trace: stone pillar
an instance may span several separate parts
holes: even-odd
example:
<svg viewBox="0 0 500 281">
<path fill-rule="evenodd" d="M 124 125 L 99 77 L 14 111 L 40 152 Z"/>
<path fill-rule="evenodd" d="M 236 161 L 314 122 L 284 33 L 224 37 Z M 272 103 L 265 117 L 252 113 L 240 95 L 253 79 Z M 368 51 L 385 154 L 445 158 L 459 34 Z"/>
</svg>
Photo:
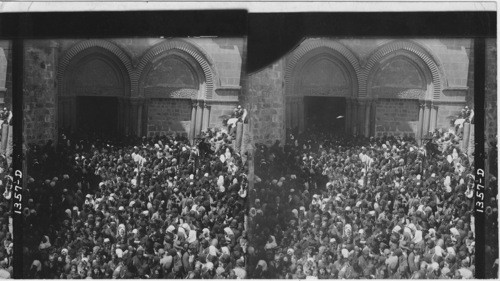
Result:
<svg viewBox="0 0 500 281">
<path fill-rule="evenodd" d="M 198 102 L 194 100 L 193 99 L 192 104 L 191 120 L 190 125 L 190 137 L 189 135 L 190 140 L 194 143 L 195 133 L 196 113 L 198 105 Z"/>
<path fill-rule="evenodd" d="M 371 113 L 371 100 L 367 100 L 365 106 L 365 122 L 364 133 L 365 137 L 370 137 Z"/>
<path fill-rule="evenodd" d="M 363 135 L 364 131 L 364 121 L 365 107 L 366 103 L 365 100 L 359 100 L 358 102 L 359 104 L 357 112 L 358 116 L 357 117 L 358 122 L 357 129 L 357 134 L 359 135 Z"/>
<path fill-rule="evenodd" d="M 436 129 L 437 117 L 438 105 L 434 104 L 436 103 L 431 103 L 430 106 L 430 114 L 429 129 L 430 131 L 434 131 Z"/>
<path fill-rule="evenodd" d="M 204 100 L 203 105 L 203 117 L 202 126 L 202 130 L 207 130 L 209 126 L 210 113 L 210 109 L 206 100 L 205 102 Z"/>
<path fill-rule="evenodd" d="M 286 103 L 285 108 L 285 114 L 286 118 L 285 122 L 287 130 L 292 128 L 292 109 L 290 105 L 290 99 L 291 98 L 287 97 L 285 103 Z"/>
<path fill-rule="evenodd" d="M 125 135 L 130 136 L 131 134 L 130 124 L 131 116 L 131 110 L 130 99 L 127 98 L 123 100 L 122 105 L 124 113 L 123 114 L 123 123 L 125 131 Z"/>
<path fill-rule="evenodd" d="M 5 154 L 7 158 L 8 165 L 10 166 L 11 162 L 12 164 L 13 142 L 13 127 L 12 125 L 8 125 L 7 143 L 6 148 Z"/>
<path fill-rule="evenodd" d="M 345 123 L 345 130 L 348 135 L 351 131 L 352 133 L 351 126 L 351 121 L 352 101 L 350 98 L 346 98 L 346 106 Z"/>
<path fill-rule="evenodd" d="M 463 132 L 462 143 L 461 148 L 463 152 L 467 152 L 468 150 L 469 141 L 471 132 L 470 130 L 471 128 L 471 124 L 469 123 L 464 123 L 463 126 Z"/>
<path fill-rule="evenodd" d="M 357 134 L 358 112 L 358 106 L 359 108 L 358 102 L 357 100 L 353 100 L 352 103 L 351 123 L 351 131 L 353 135 L 355 135 Z"/>
<path fill-rule="evenodd" d="M 299 122 L 299 117 L 298 110 L 299 112 L 298 106 L 297 97 L 294 97 L 292 104 L 292 108 L 293 108 L 292 112 L 293 116 L 293 122 L 292 127 L 293 129 L 297 128 L 300 133 Z"/>
<path fill-rule="evenodd" d="M 416 139 L 418 144 L 420 145 L 422 141 L 422 138 L 425 133 L 424 128 L 424 113 L 425 103 L 421 101 L 419 101 L 419 119 L 417 128 L 417 132 Z"/>
<path fill-rule="evenodd" d="M 195 130 L 195 136 L 199 135 L 201 131 L 202 126 L 203 110 L 203 101 L 199 101 L 197 105 L 196 117 Z"/>
<path fill-rule="evenodd" d="M 142 129 L 143 117 L 144 99 L 142 99 L 138 101 L 137 118 L 137 133 L 135 133 L 139 136 L 142 136 Z"/>
<path fill-rule="evenodd" d="M 77 97 L 73 96 L 68 99 L 68 106 L 71 118 L 70 121 L 70 131 L 73 132 L 76 130 L 77 126 L 77 114 L 78 114 L 77 110 L 76 101 Z"/>
<path fill-rule="evenodd" d="M 430 112 L 430 107 L 427 101 L 424 102 L 423 120 L 422 133 L 422 137 L 428 134 L 429 130 Z"/>
<path fill-rule="evenodd" d="M 142 136 L 147 136 L 148 132 L 149 110 L 150 99 L 144 99 L 143 106 L 143 110 L 142 127 L 142 131 L 140 132 Z"/>
<path fill-rule="evenodd" d="M 1 139 L 0 152 L 1 154 L 5 154 L 6 153 L 8 140 L 9 126 L 8 124 L 2 124 L 1 127 Z"/>
<path fill-rule="evenodd" d="M 129 123 L 132 130 L 131 131 L 131 135 L 137 136 L 139 135 L 137 130 L 138 128 L 138 115 L 139 101 L 136 99 L 131 99 L 131 104 L 130 108 L 131 110 L 130 119 L 130 123 Z"/>
<path fill-rule="evenodd" d="M 305 119 L 304 112 L 304 97 L 300 97 L 298 103 L 298 118 L 299 132 L 303 132 L 305 128 L 304 127 L 304 117 Z"/>
<path fill-rule="evenodd" d="M 235 149 L 239 154 L 241 151 L 243 135 L 243 127 L 244 127 L 242 122 L 238 122 L 237 125 L 236 132 Z"/>
<path fill-rule="evenodd" d="M 118 131 L 121 135 L 124 132 L 123 127 L 123 116 L 122 103 L 122 99 L 120 96 L 117 100 L 118 114 L 117 122 L 118 126 Z"/>
<path fill-rule="evenodd" d="M 371 117 L 370 117 L 372 121 L 371 123 L 370 130 L 370 134 L 371 136 L 375 136 L 376 128 L 376 101 L 372 101 L 371 106 Z"/>
</svg>

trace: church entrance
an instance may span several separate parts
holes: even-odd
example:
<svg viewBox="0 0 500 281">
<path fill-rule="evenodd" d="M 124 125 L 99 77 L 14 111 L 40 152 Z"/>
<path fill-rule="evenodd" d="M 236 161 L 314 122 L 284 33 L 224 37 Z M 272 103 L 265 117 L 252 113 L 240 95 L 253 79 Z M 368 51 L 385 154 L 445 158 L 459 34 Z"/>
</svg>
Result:
<svg viewBox="0 0 500 281">
<path fill-rule="evenodd" d="M 346 99 L 341 97 L 324 97 L 308 96 L 304 98 L 304 106 L 305 128 L 311 130 L 322 131 L 337 134 L 342 134 L 345 132 L 346 108 Z"/>
<path fill-rule="evenodd" d="M 77 110 L 76 114 L 77 118 L 77 126 L 79 133 L 83 133 L 94 136 L 106 138 L 115 136 L 118 132 L 118 97 L 79 96 L 77 99 Z"/>
</svg>

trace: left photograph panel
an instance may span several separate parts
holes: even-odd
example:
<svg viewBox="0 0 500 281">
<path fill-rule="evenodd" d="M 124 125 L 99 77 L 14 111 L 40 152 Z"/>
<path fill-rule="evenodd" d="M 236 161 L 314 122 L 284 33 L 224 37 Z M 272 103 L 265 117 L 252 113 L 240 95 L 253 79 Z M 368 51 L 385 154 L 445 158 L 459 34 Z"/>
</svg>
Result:
<svg viewBox="0 0 500 281">
<path fill-rule="evenodd" d="M 12 42 L 7 40 L 0 40 L 0 135 L 0 187 L 2 194 L 0 201 L 0 279 L 7 279 L 12 277 L 13 273 L 13 223 L 12 214 L 13 194 L 12 151 L 13 153 L 12 98 Z"/>
<path fill-rule="evenodd" d="M 233 279 L 246 277 L 246 227 L 245 222 L 249 145 L 247 110 L 242 102 L 246 60 L 246 38 L 205 37 L 171 38 L 154 38 L 60 39 L 28 40 L 23 41 L 23 136 L 25 147 L 25 187 L 23 191 L 22 231 L 23 235 L 23 278 L 49 279 L 62 278 L 104 278 Z M 4 141 L 4 134 L 9 135 L 8 42 L 0 42 L 0 99 L 2 121 L 1 172 L 7 176 L 9 140 Z M 8 197 L 3 197 L 1 211 L 3 241 L 11 240 L 9 230 Z M 9 265 L 2 260 L 2 267 L 8 272 Z M 0 254 L 10 255 L 8 246 Z"/>
</svg>

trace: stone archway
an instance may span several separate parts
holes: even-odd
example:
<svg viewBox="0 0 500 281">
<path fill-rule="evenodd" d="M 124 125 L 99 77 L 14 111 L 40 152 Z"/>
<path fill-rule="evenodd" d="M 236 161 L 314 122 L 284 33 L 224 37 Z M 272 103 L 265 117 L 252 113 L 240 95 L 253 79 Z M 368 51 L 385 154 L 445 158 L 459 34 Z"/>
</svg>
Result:
<svg viewBox="0 0 500 281">
<path fill-rule="evenodd" d="M 68 132 L 84 131 L 85 132 L 127 135 L 136 133 L 133 128 L 129 130 L 133 121 L 130 117 L 130 75 L 131 69 L 129 64 L 122 61 L 127 58 L 121 50 L 110 42 L 98 40 L 91 40 L 78 43 L 66 52 L 60 63 L 59 72 L 59 80 L 60 84 L 58 98 L 58 129 Z"/>
<path fill-rule="evenodd" d="M 148 135 L 169 135 L 178 134 L 187 136 L 192 140 L 203 130 L 208 128 L 210 113 L 209 101 L 212 97 L 214 89 L 215 75 L 210 58 L 193 45 L 181 40 L 174 40 L 161 43 L 154 47 L 144 56 L 139 64 L 137 74 L 137 96 L 144 100 L 143 105 L 143 117 L 149 121 L 142 132 Z"/>
<path fill-rule="evenodd" d="M 357 96 L 358 90 L 358 76 L 361 70 L 356 57 L 343 45 L 335 41 L 320 39 L 307 39 L 294 51 L 290 54 L 285 74 L 285 113 L 286 127 L 294 131 L 302 132 L 314 116 L 313 104 L 330 103 L 330 107 L 324 111 L 340 108 L 335 105 L 341 102 L 343 110 L 329 114 L 323 114 L 334 123 L 342 122 L 337 129 L 344 131 L 350 128 L 352 120 L 351 112 L 345 108 L 351 106 L 351 100 Z M 344 119 L 335 119 L 334 115 L 343 115 Z M 312 101 L 321 97 L 322 101 Z"/>
<path fill-rule="evenodd" d="M 442 77 L 439 63 L 434 60 L 431 54 L 427 53 L 423 48 L 411 41 L 392 41 L 378 48 L 370 57 L 366 65 L 365 71 L 362 77 L 365 87 L 360 88 L 360 92 L 372 101 L 371 118 L 375 120 L 375 124 L 366 129 L 371 136 L 394 135 L 408 135 L 414 137 L 419 141 L 428 132 L 436 129 L 438 105 L 444 83 Z"/>
</svg>

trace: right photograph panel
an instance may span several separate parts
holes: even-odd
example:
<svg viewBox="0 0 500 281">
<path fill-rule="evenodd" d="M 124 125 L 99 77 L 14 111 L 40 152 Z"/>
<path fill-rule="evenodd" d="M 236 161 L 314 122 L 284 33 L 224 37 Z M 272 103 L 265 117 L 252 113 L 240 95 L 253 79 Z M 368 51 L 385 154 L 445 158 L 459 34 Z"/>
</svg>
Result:
<svg viewBox="0 0 500 281">
<path fill-rule="evenodd" d="M 248 90 L 251 106 L 251 126 L 255 145 L 253 186 L 249 195 L 249 222 L 250 238 L 248 273 L 250 278 L 403 279 L 473 278 L 475 271 L 474 176 L 474 78 L 475 41 L 469 38 L 424 39 L 420 38 L 340 38 L 312 37 L 303 39 L 291 51 L 264 68 L 248 75 Z M 497 243 L 498 231 L 492 231 L 485 242 L 494 246 L 486 252 L 486 269 L 494 270 L 494 260 L 498 256 Z M 487 225 L 493 225 L 494 216 L 486 216 Z M 494 40 L 486 48 L 497 50 Z M 492 199 L 490 210 L 498 204 Z M 486 67 L 486 85 L 490 68 Z M 488 60 L 496 67 L 496 59 Z"/>
</svg>

